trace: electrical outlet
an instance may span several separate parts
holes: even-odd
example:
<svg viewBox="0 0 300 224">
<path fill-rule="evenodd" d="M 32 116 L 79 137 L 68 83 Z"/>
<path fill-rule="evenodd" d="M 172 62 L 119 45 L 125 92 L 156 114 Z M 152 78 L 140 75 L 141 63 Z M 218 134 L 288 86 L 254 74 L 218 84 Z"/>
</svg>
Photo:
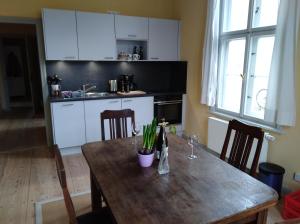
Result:
<svg viewBox="0 0 300 224">
<path fill-rule="evenodd" d="M 294 180 L 298 182 L 300 182 L 300 173 L 298 172 L 299 173 L 294 173 Z"/>
</svg>

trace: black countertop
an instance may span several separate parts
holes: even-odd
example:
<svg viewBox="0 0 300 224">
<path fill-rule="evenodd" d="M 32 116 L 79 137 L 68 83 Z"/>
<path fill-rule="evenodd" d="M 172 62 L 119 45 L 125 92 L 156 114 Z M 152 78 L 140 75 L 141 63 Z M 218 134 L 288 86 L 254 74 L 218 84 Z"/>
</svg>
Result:
<svg viewBox="0 0 300 224">
<path fill-rule="evenodd" d="M 121 98 L 127 98 L 140 97 L 157 96 L 176 95 L 181 95 L 186 93 L 178 92 L 157 92 L 153 93 L 149 92 L 150 93 L 135 95 L 122 95 L 114 93 L 111 93 L 107 95 L 103 96 L 93 96 L 85 97 L 87 96 L 77 97 L 68 98 L 56 97 L 49 97 L 49 99 L 50 103 L 59 102 L 79 101 L 92 100 L 110 99 Z"/>
</svg>

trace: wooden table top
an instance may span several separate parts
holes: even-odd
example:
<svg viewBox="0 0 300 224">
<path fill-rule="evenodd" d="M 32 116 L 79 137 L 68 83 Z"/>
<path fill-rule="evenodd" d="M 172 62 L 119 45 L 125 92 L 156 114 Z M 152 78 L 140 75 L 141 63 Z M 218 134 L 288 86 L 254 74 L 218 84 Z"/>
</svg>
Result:
<svg viewBox="0 0 300 224">
<path fill-rule="evenodd" d="M 138 165 L 136 153 L 131 138 L 91 143 L 82 146 L 82 150 L 85 157 L 118 224 L 133 223 L 139 224 L 144 223 L 228 223 L 250 215 L 267 208 L 276 205 L 278 196 L 274 190 L 202 149 L 195 150 L 198 158 L 192 161 L 187 158 L 191 151 L 187 141 L 174 135 L 169 135 L 169 157 L 170 173 L 162 176 L 157 173 L 158 161 L 154 162 L 151 168 L 142 168 Z"/>
</svg>

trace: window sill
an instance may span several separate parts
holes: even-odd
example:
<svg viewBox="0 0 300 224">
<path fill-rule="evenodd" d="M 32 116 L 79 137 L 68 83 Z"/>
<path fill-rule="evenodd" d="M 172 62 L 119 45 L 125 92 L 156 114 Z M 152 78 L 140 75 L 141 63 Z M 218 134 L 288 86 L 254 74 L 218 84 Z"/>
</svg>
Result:
<svg viewBox="0 0 300 224">
<path fill-rule="evenodd" d="M 266 125 L 256 122 L 248 120 L 235 116 L 231 115 L 216 111 L 211 108 L 210 108 L 209 112 L 212 114 L 221 118 L 224 118 L 226 120 L 236 119 L 241 121 L 247 124 L 259 127 L 267 131 L 273 132 L 279 134 L 283 134 L 284 132 L 282 128 L 280 127 L 276 128 L 271 126 Z"/>
</svg>

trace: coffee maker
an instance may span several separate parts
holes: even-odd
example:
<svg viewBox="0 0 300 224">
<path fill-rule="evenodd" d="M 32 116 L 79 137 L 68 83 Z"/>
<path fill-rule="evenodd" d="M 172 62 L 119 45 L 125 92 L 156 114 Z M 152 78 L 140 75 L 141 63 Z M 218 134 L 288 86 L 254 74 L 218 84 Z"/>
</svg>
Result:
<svg viewBox="0 0 300 224">
<path fill-rule="evenodd" d="M 128 92 L 136 90 L 136 84 L 134 82 L 134 75 L 130 74 L 132 75 L 125 74 L 127 75 L 121 75 L 120 78 L 119 91 L 122 92 Z"/>
</svg>

